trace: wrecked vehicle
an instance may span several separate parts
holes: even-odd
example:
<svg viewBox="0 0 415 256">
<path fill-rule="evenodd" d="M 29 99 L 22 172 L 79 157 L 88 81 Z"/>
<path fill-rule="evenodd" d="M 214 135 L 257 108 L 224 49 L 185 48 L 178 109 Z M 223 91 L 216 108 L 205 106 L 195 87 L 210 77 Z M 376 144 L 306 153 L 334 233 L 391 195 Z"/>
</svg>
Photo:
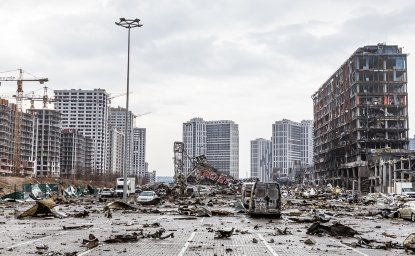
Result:
<svg viewBox="0 0 415 256">
<path fill-rule="evenodd" d="M 406 202 L 402 207 L 398 209 L 398 217 L 404 219 L 409 219 L 413 222 L 415 222 L 415 201 L 409 201 L 411 202 Z"/>
<path fill-rule="evenodd" d="M 279 184 L 275 182 L 255 182 L 252 188 L 248 210 L 248 214 L 252 217 L 261 216 L 266 215 L 270 217 L 279 218 L 281 217 L 281 193 Z"/>
<path fill-rule="evenodd" d="M 245 208 L 249 208 L 249 204 L 251 197 L 252 189 L 255 183 L 256 182 L 246 182 L 242 184 L 241 193 L 241 199 L 243 204 Z"/>
<path fill-rule="evenodd" d="M 104 197 L 114 197 L 115 193 L 114 189 L 110 188 L 104 188 L 99 192 L 99 196 Z"/>
<path fill-rule="evenodd" d="M 141 204 L 157 204 L 160 200 L 160 199 L 154 191 L 144 191 L 140 193 L 140 194 L 137 198 L 137 202 Z"/>
</svg>

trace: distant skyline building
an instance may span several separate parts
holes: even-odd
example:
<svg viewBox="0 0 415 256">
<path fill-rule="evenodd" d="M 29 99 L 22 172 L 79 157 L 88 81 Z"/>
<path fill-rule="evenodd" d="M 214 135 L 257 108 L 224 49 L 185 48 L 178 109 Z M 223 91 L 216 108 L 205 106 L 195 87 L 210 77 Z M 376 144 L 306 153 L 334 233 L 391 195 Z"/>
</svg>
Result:
<svg viewBox="0 0 415 256">
<path fill-rule="evenodd" d="M 415 134 L 414 137 L 409 139 L 409 149 L 415 151 Z"/>
<path fill-rule="evenodd" d="M 134 132 L 133 130 L 135 126 L 135 117 L 136 117 L 132 111 L 128 111 L 128 123 L 126 120 L 126 109 L 122 107 L 118 106 L 117 108 L 110 108 L 109 115 L 109 123 L 110 127 L 117 128 L 120 132 L 125 133 L 125 124 L 127 123 L 128 127 L 127 141 L 128 145 L 126 155 L 125 153 L 127 168 L 127 176 L 134 175 L 133 162 L 133 142 Z M 122 171 L 124 168 L 122 166 Z M 124 153 L 123 156 L 124 158 Z"/>
<path fill-rule="evenodd" d="M 299 123 L 284 119 L 276 122 L 272 125 L 272 159 L 272 167 L 281 173 L 279 175 L 289 175 L 295 166 L 298 166 L 298 162 L 302 166 L 313 165 L 313 120 L 304 120 Z"/>
<path fill-rule="evenodd" d="M 132 168 L 133 174 L 137 177 L 145 177 L 147 172 L 146 167 L 146 128 L 134 128 L 133 131 L 133 161 Z"/>
<path fill-rule="evenodd" d="M 212 121 L 205 121 L 201 118 L 194 118 L 183 124 L 183 139 L 185 152 L 189 157 L 193 159 L 197 156 L 201 155 L 205 155 L 207 159 L 207 162 L 219 171 L 230 175 L 237 179 L 239 178 L 239 133 L 238 124 L 230 120 Z M 190 160 L 186 160 L 185 163 L 185 168 L 188 172 L 192 168 Z"/>
<path fill-rule="evenodd" d="M 108 149 L 109 165 L 109 172 L 113 174 L 123 175 L 124 165 L 124 141 L 125 143 L 124 135 L 124 131 L 121 131 L 121 129 L 116 127 L 110 127 L 109 130 L 109 141 L 108 145 L 109 145 Z"/>
<path fill-rule="evenodd" d="M 206 145 L 207 143 L 206 155 L 208 163 L 220 171 L 231 175 L 235 179 L 239 179 L 239 129 L 238 125 L 234 121 L 226 120 L 221 120 L 219 121 L 210 121 L 206 122 Z"/>
<path fill-rule="evenodd" d="M 92 139 L 93 147 L 92 165 L 93 171 L 99 174 L 105 174 L 108 169 L 108 141 L 109 137 L 108 130 L 109 100 L 109 94 L 103 89 L 85 90 L 77 89 L 71 89 L 69 90 L 55 90 L 55 109 L 62 113 L 62 128 L 71 128 L 76 129 L 84 136 Z"/>
<path fill-rule="evenodd" d="M 191 171 L 192 167 L 191 160 L 200 155 L 206 155 L 206 150 L 207 146 L 206 141 L 206 122 L 201 118 L 192 118 L 191 120 L 183 124 L 183 134 L 184 150 L 188 157 L 185 157 L 184 166 L 185 170 Z"/>
<path fill-rule="evenodd" d="M 257 178 L 261 181 L 266 182 L 272 180 L 272 144 L 271 140 L 267 140 L 262 138 L 251 140 L 251 155 L 250 160 L 251 158 L 250 165 L 251 165 L 250 170 L 251 170 L 250 177 Z"/>
</svg>

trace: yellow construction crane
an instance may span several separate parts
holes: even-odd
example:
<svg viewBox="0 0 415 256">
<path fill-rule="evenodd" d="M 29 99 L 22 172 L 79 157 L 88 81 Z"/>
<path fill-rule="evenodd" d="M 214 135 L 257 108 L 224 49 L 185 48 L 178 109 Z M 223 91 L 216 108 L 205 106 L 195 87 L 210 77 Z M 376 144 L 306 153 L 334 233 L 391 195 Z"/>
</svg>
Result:
<svg viewBox="0 0 415 256">
<path fill-rule="evenodd" d="M 21 164 L 21 153 L 20 149 L 21 141 L 21 136 L 22 114 L 22 103 L 24 98 L 23 91 L 23 81 L 35 81 L 41 84 L 48 82 L 48 78 L 43 78 L 23 79 L 23 75 L 24 71 L 22 69 L 18 69 L 19 75 L 17 79 L 14 77 L 0 77 L 0 81 L 17 81 L 16 102 L 16 108 L 14 120 L 14 138 L 13 161 L 13 172 L 15 175 L 20 174 Z"/>
</svg>

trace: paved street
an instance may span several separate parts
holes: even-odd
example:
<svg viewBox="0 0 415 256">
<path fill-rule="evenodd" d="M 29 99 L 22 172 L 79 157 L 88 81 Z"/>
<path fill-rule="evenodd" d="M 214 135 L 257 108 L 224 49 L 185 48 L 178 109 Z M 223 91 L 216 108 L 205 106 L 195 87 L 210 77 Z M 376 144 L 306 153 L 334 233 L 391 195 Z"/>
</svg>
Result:
<svg viewBox="0 0 415 256">
<path fill-rule="evenodd" d="M 57 219 L 31 218 L 18 220 L 13 217 L 14 209 L 3 206 L 0 221 L 2 227 L 0 237 L 0 253 L 6 255 L 35 255 L 41 253 L 47 255 L 61 255 L 78 252 L 72 255 L 223 255 L 374 255 L 405 255 L 404 250 L 391 250 L 352 248 L 343 243 L 357 242 L 357 238 L 338 238 L 325 235 L 320 237 L 307 235 L 305 230 L 312 224 L 305 224 L 295 223 L 286 219 L 286 214 L 282 220 L 252 219 L 240 213 L 230 217 L 191 217 L 175 214 L 173 209 L 161 209 L 164 214 L 155 214 L 132 212 L 114 211 L 111 219 L 105 218 L 102 212 L 91 213 L 89 217 L 83 219 L 75 218 Z M 401 243 L 414 230 L 415 224 L 411 222 L 398 219 L 383 219 L 379 217 L 363 217 L 357 218 L 347 216 L 342 218 L 334 218 L 329 222 L 337 221 L 351 227 L 360 232 L 362 237 L 379 241 L 389 241 Z M 143 238 L 134 243 L 107 244 L 102 242 L 114 235 L 131 234 L 142 229 L 144 234 L 154 232 L 161 228 L 165 228 L 165 234 L 174 233 L 174 238 L 167 238 L 163 240 L 150 238 Z M 88 234 L 94 234 L 100 241 L 99 246 L 89 250 L 85 247 L 81 247 L 83 239 L 88 239 Z M 235 233 L 228 239 L 215 239 L 215 229 L 230 230 L 235 227 Z M 93 225 L 89 228 L 70 230 L 64 230 L 63 226 L 69 227 L 76 225 Z M 285 235 L 275 235 L 275 228 L 286 229 L 293 234 Z M 316 240 L 316 245 L 307 245 L 303 242 L 308 238 L 312 238 Z M 385 237 L 384 233 L 396 235 L 396 238 Z M 48 246 L 47 250 L 40 250 L 35 248 L 44 246 Z M 152 223 L 159 223 L 159 227 L 151 227 Z M 103 205 L 95 205 L 96 209 L 102 209 Z M 74 208 L 63 206 L 62 210 Z M 27 206 L 18 207 L 27 209 Z"/>
</svg>

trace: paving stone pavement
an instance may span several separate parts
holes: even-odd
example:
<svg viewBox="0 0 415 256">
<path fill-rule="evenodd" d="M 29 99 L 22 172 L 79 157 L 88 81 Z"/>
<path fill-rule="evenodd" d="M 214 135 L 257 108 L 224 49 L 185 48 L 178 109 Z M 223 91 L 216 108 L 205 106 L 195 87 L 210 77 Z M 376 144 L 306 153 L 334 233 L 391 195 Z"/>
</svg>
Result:
<svg viewBox="0 0 415 256">
<path fill-rule="evenodd" d="M 311 224 L 301 224 L 292 222 L 286 219 L 277 220 L 259 219 L 252 219 L 240 214 L 230 217 L 201 217 L 185 219 L 180 215 L 170 213 L 160 214 L 153 214 L 133 212 L 114 211 L 112 220 L 105 218 L 103 213 L 91 213 L 89 217 L 82 219 L 73 218 L 57 219 L 30 218 L 19 220 L 12 217 L 12 213 L 6 211 L 0 218 L 0 254 L 13 256 L 28 255 L 64 255 L 64 253 L 76 252 L 78 256 L 85 255 L 91 256 L 100 255 L 167 255 L 190 256 L 221 255 L 225 256 L 234 255 L 276 255 L 280 256 L 291 255 L 374 255 L 378 256 L 389 255 L 408 255 L 402 250 L 379 250 L 356 248 L 352 248 L 341 242 L 350 243 L 357 240 L 353 238 L 338 238 L 326 236 L 310 236 L 306 234 L 306 229 Z M 344 217 L 336 220 L 361 232 L 363 237 L 376 239 L 382 241 L 402 242 L 407 235 L 415 231 L 415 224 L 409 221 L 395 219 L 357 218 Z M 107 244 L 102 241 L 116 234 L 130 234 L 141 229 L 146 233 L 153 233 L 160 228 L 165 228 L 165 234 L 174 233 L 174 238 L 159 239 L 145 238 L 133 243 Z M 83 239 L 87 239 L 89 234 L 94 234 L 100 241 L 99 246 L 89 250 L 85 247 L 81 247 Z M 220 229 L 229 230 L 235 228 L 234 234 L 229 239 L 216 239 L 214 231 Z M 272 235 L 275 228 L 284 229 L 286 226 L 292 234 L 286 235 Z M 92 227 L 82 229 L 64 230 L 62 226 L 72 226 L 75 225 L 92 225 Z M 306 245 L 304 241 L 311 237 L 316 241 L 316 245 Z M 398 236 L 391 239 L 382 235 L 386 231 Z M 152 227 L 151 223 L 159 223 L 160 227 Z M 36 248 L 47 246 L 47 250 L 40 250 Z"/>
</svg>

